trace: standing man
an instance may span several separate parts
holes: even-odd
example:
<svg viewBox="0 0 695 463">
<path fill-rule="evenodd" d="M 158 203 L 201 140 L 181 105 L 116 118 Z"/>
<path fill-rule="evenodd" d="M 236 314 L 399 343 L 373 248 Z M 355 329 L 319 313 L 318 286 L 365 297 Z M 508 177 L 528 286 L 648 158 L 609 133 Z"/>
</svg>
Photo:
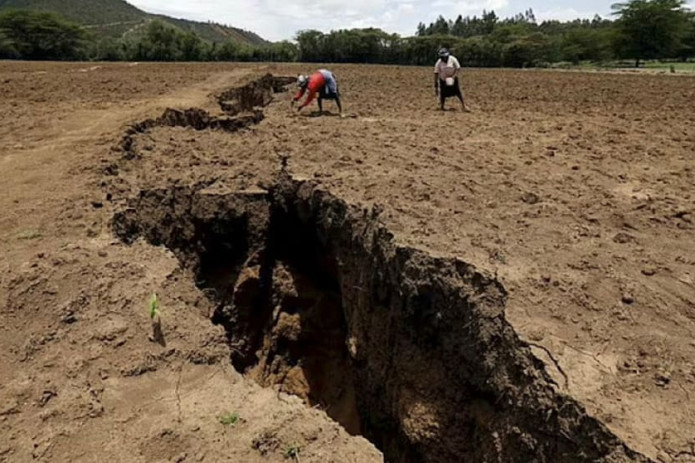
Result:
<svg viewBox="0 0 695 463">
<path fill-rule="evenodd" d="M 342 117 L 342 109 L 337 80 L 334 74 L 328 70 L 322 69 L 308 77 L 301 74 L 298 78 L 297 83 L 300 90 L 293 99 L 292 106 L 297 102 L 308 92 L 305 102 L 298 107 L 297 111 L 300 111 L 311 103 L 318 94 L 318 101 L 319 111 L 323 114 L 323 100 L 335 100 Z"/>
<path fill-rule="evenodd" d="M 466 112 L 471 112 L 466 105 L 459 84 L 458 74 L 461 68 L 460 64 L 456 57 L 452 56 L 447 48 L 442 48 L 439 52 L 439 59 L 435 65 L 434 76 L 435 94 L 440 96 L 441 111 L 445 110 L 445 102 L 447 98 L 455 96 L 460 100 L 462 106 L 462 110 Z"/>
</svg>

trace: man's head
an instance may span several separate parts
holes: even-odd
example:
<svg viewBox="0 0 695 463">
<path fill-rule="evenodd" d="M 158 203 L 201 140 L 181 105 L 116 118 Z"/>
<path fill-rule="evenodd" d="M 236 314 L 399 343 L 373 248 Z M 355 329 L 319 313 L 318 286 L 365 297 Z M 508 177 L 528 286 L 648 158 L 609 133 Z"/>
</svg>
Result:
<svg viewBox="0 0 695 463">
<path fill-rule="evenodd" d="M 448 60 L 448 59 L 450 55 L 450 51 L 446 48 L 441 48 L 438 54 L 440 59 L 444 60 Z"/>
<path fill-rule="evenodd" d="M 308 78 L 304 75 L 299 75 L 297 79 L 297 86 L 302 89 L 307 87 L 308 83 Z"/>
</svg>

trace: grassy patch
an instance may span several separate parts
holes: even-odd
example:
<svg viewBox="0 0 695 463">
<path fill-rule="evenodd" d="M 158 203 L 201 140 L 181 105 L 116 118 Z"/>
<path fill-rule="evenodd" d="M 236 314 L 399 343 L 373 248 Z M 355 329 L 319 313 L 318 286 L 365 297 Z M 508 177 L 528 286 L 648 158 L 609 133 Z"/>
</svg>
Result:
<svg viewBox="0 0 695 463">
<path fill-rule="evenodd" d="M 597 63 L 587 61 L 578 63 L 561 62 L 552 64 L 550 68 L 557 69 L 582 70 L 645 70 L 670 72 L 672 67 L 676 73 L 695 73 L 695 62 L 691 61 L 687 62 L 664 62 L 656 60 L 646 61 L 641 63 L 639 68 L 635 68 L 635 61 L 613 61 Z"/>
<path fill-rule="evenodd" d="M 285 448 L 284 455 L 285 459 L 293 459 L 298 460 L 300 454 L 301 448 L 298 444 L 294 443 L 289 445 Z"/>
<path fill-rule="evenodd" d="M 236 426 L 238 423 L 240 419 L 238 413 L 226 413 L 219 417 L 219 421 L 223 426 L 232 427 Z"/>
<path fill-rule="evenodd" d="M 32 240 L 42 238 L 43 236 L 41 232 L 37 230 L 25 230 L 17 235 L 17 239 L 22 240 Z"/>
</svg>

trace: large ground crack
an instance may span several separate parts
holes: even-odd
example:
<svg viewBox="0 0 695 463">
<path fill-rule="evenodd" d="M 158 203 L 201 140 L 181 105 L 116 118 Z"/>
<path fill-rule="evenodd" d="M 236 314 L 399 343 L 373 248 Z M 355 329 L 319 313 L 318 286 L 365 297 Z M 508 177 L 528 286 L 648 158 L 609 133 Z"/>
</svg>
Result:
<svg viewBox="0 0 695 463">
<path fill-rule="evenodd" d="M 195 277 L 197 285 L 217 306 L 212 321 L 226 328 L 232 364 L 249 378 L 303 398 L 308 405 L 318 406 L 352 433 L 365 436 L 382 450 L 388 462 L 596 462 L 649 461 L 629 448 L 573 399 L 559 392 L 543 364 L 519 338 L 505 317 L 506 292 L 499 281 L 461 260 L 437 258 L 419 250 L 398 245 L 389 230 L 379 221 L 377 212 L 350 205 L 311 182 L 295 180 L 286 171 L 286 158 L 275 182 L 257 191 L 228 191 L 211 181 L 196 185 L 142 190 L 113 217 L 113 231 L 127 244 L 139 238 L 170 248 Z M 213 116 L 201 110 L 168 110 L 160 118 L 135 124 L 122 140 L 123 156 L 136 155 L 135 136 L 157 126 L 185 126 L 196 130 L 220 129 L 232 132 L 263 119 L 262 108 L 293 79 L 265 76 L 246 85 L 222 93 L 216 97 L 224 116 Z"/>
<path fill-rule="evenodd" d="M 125 159 L 129 160 L 137 157 L 136 143 L 136 137 L 146 133 L 156 127 L 187 127 L 196 130 L 223 130 L 227 132 L 235 132 L 259 123 L 263 120 L 264 114 L 261 108 L 266 106 L 272 101 L 274 93 L 284 92 L 287 86 L 296 79 L 289 77 L 279 77 L 268 74 L 241 86 L 225 91 L 215 97 L 222 113 L 221 115 L 214 115 L 200 108 L 192 108 L 184 110 L 167 108 L 162 115 L 156 118 L 150 118 L 131 124 L 126 130 L 117 147 L 122 152 Z"/>
<path fill-rule="evenodd" d="M 166 245 L 196 276 L 198 285 L 218 305 L 213 321 L 226 327 L 234 367 L 265 386 L 277 386 L 320 407 L 352 433 L 366 436 L 383 451 L 388 462 L 588 462 L 649 461 L 629 448 L 574 400 L 558 392 L 543 366 L 505 319 L 506 291 L 496 280 L 461 260 L 436 258 L 418 250 L 398 245 L 374 212 L 352 206 L 310 182 L 294 180 L 284 173 L 267 192 L 219 192 L 204 185 L 144 191 L 113 219 L 114 232 L 127 243 L 141 237 L 156 245 Z"/>
</svg>

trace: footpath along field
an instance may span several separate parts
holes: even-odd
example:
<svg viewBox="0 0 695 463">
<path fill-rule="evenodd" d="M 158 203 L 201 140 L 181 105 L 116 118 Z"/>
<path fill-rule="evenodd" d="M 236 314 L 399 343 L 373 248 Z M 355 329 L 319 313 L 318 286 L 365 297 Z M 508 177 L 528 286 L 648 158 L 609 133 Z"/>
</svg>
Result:
<svg viewBox="0 0 695 463">
<path fill-rule="evenodd" d="M 314 70 L 303 65 L 5 63 L 0 71 L 0 296 L 0 461 L 336 461 L 638 461 L 695 462 L 695 110 L 695 77 L 535 71 L 469 70 L 461 77 L 472 112 L 438 111 L 430 68 L 335 66 L 347 116 L 341 119 L 330 101 L 325 116 L 292 113 L 283 77 Z M 162 316 L 150 321 L 147 302 L 157 292 Z"/>
</svg>

